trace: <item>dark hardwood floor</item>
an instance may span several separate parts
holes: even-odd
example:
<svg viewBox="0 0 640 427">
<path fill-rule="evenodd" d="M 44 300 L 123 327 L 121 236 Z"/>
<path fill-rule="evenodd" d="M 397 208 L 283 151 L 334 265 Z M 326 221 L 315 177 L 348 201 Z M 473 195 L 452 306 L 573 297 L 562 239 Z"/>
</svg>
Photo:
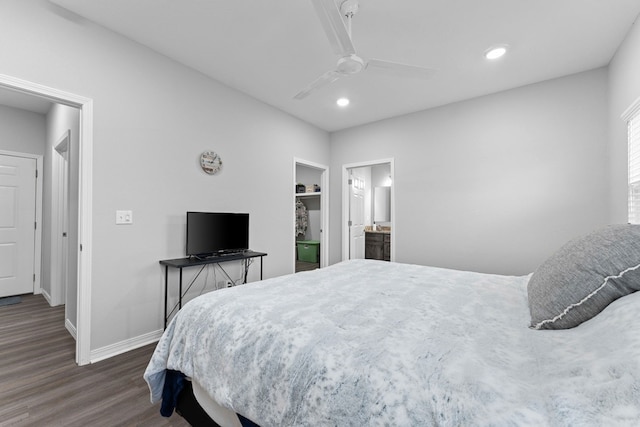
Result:
<svg viewBox="0 0 640 427">
<path fill-rule="evenodd" d="M 160 417 L 158 405 L 152 405 L 149 400 L 149 390 L 142 376 L 155 345 L 151 345 L 93 364 L 80 367 L 75 364 L 75 342 L 64 327 L 64 307 L 50 307 L 42 295 L 24 295 L 20 304 L 0 306 L 0 426 L 152 426 L 189 426 L 177 413 L 169 418 Z"/>
<path fill-rule="evenodd" d="M 319 263 L 314 263 L 296 260 L 295 268 L 295 272 L 307 271 L 314 270 L 320 268 L 320 267 Z"/>
</svg>

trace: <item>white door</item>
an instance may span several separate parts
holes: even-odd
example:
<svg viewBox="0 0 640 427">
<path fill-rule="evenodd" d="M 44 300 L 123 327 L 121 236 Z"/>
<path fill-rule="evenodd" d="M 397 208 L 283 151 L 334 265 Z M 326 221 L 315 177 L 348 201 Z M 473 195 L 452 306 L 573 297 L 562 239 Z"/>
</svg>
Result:
<svg viewBox="0 0 640 427">
<path fill-rule="evenodd" d="M 364 221 L 365 217 L 364 206 L 364 201 L 365 181 L 363 177 L 359 175 L 354 171 L 351 171 L 350 180 L 349 225 L 350 244 L 349 255 L 349 259 L 363 259 L 365 256 L 365 246 Z"/>
<path fill-rule="evenodd" d="M 0 297 L 33 293 L 34 279 L 35 218 L 36 180 L 36 160 L 26 158 L 4 155 L 0 155 Z"/>
</svg>

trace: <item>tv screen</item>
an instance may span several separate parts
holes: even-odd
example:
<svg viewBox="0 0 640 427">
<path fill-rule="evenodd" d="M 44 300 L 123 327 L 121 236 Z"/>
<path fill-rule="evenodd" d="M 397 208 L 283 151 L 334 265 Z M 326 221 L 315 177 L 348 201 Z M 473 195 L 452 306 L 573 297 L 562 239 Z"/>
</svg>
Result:
<svg viewBox="0 0 640 427">
<path fill-rule="evenodd" d="M 186 226 L 187 230 L 186 235 L 186 252 L 187 256 L 206 256 L 228 252 L 238 252 L 249 249 L 249 213 L 199 212 L 187 212 Z"/>
</svg>

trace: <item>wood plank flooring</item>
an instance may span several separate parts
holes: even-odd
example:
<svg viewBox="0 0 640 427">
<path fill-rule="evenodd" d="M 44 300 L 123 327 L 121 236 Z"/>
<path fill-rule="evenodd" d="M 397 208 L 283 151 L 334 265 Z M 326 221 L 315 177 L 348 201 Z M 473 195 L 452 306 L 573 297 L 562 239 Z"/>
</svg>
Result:
<svg viewBox="0 0 640 427">
<path fill-rule="evenodd" d="M 308 271 L 317 269 L 320 267 L 319 263 L 314 263 L 296 260 L 295 268 L 295 272 Z"/>
<path fill-rule="evenodd" d="M 149 400 L 149 390 L 142 376 L 155 346 L 151 345 L 93 364 L 80 367 L 75 364 L 75 342 L 64 326 L 64 306 L 51 308 L 41 295 L 24 295 L 20 304 L 0 307 L 0 426 L 83 426 L 189 426 L 177 413 L 169 418 L 160 417 L 158 405 L 152 405 Z"/>
</svg>

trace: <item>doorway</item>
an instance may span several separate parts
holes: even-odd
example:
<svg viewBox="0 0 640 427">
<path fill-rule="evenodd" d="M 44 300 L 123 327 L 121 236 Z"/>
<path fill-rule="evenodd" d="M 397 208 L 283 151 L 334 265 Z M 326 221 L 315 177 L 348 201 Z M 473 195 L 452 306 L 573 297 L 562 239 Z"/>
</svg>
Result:
<svg viewBox="0 0 640 427">
<path fill-rule="evenodd" d="M 29 97 L 33 97 L 74 108 L 79 111 L 79 141 L 78 170 L 79 178 L 77 223 L 78 245 L 77 255 L 76 342 L 76 364 L 83 365 L 90 363 L 90 342 L 91 284 L 91 213 L 92 167 L 93 121 L 93 100 L 27 81 L 4 75 L 0 75 L 0 89 L 5 89 Z"/>
<path fill-rule="evenodd" d="M 77 159 L 77 143 L 72 143 L 72 131 L 68 128 L 53 146 L 51 163 L 52 167 L 51 177 L 54 184 L 52 188 L 51 221 L 51 248 L 55 250 L 50 254 L 51 261 L 50 268 L 51 306 L 65 304 L 65 327 L 73 337 L 77 340 L 77 266 L 78 251 L 77 230 L 78 223 L 77 214 L 77 205 L 71 202 L 73 194 L 77 193 L 77 179 L 78 174 Z"/>
<path fill-rule="evenodd" d="M 329 234 L 328 225 L 328 188 L 329 174 L 327 166 L 299 159 L 294 159 L 294 254 L 293 258 L 294 272 L 306 271 L 324 267 L 328 265 L 328 238 Z"/>
<path fill-rule="evenodd" d="M 55 249 L 50 253 L 51 259 L 51 306 L 66 304 L 66 292 L 68 272 L 68 251 L 67 238 L 69 226 L 68 222 L 69 210 L 68 198 L 69 184 L 70 138 L 68 130 L 54 145 L 52 152 L 52 180 L 54 184 L 52 188 L 52 216 L 51 220 L 52 236 L 51 248 Z"/>
<path fill-rule="evenodd" d="M 391 261 L 395 261 L 395 231 L 394 160 L 391 158 L 343 165 L 342 176 L 342 256 L 342 260 L 367 258 Z"/>
</svg>

